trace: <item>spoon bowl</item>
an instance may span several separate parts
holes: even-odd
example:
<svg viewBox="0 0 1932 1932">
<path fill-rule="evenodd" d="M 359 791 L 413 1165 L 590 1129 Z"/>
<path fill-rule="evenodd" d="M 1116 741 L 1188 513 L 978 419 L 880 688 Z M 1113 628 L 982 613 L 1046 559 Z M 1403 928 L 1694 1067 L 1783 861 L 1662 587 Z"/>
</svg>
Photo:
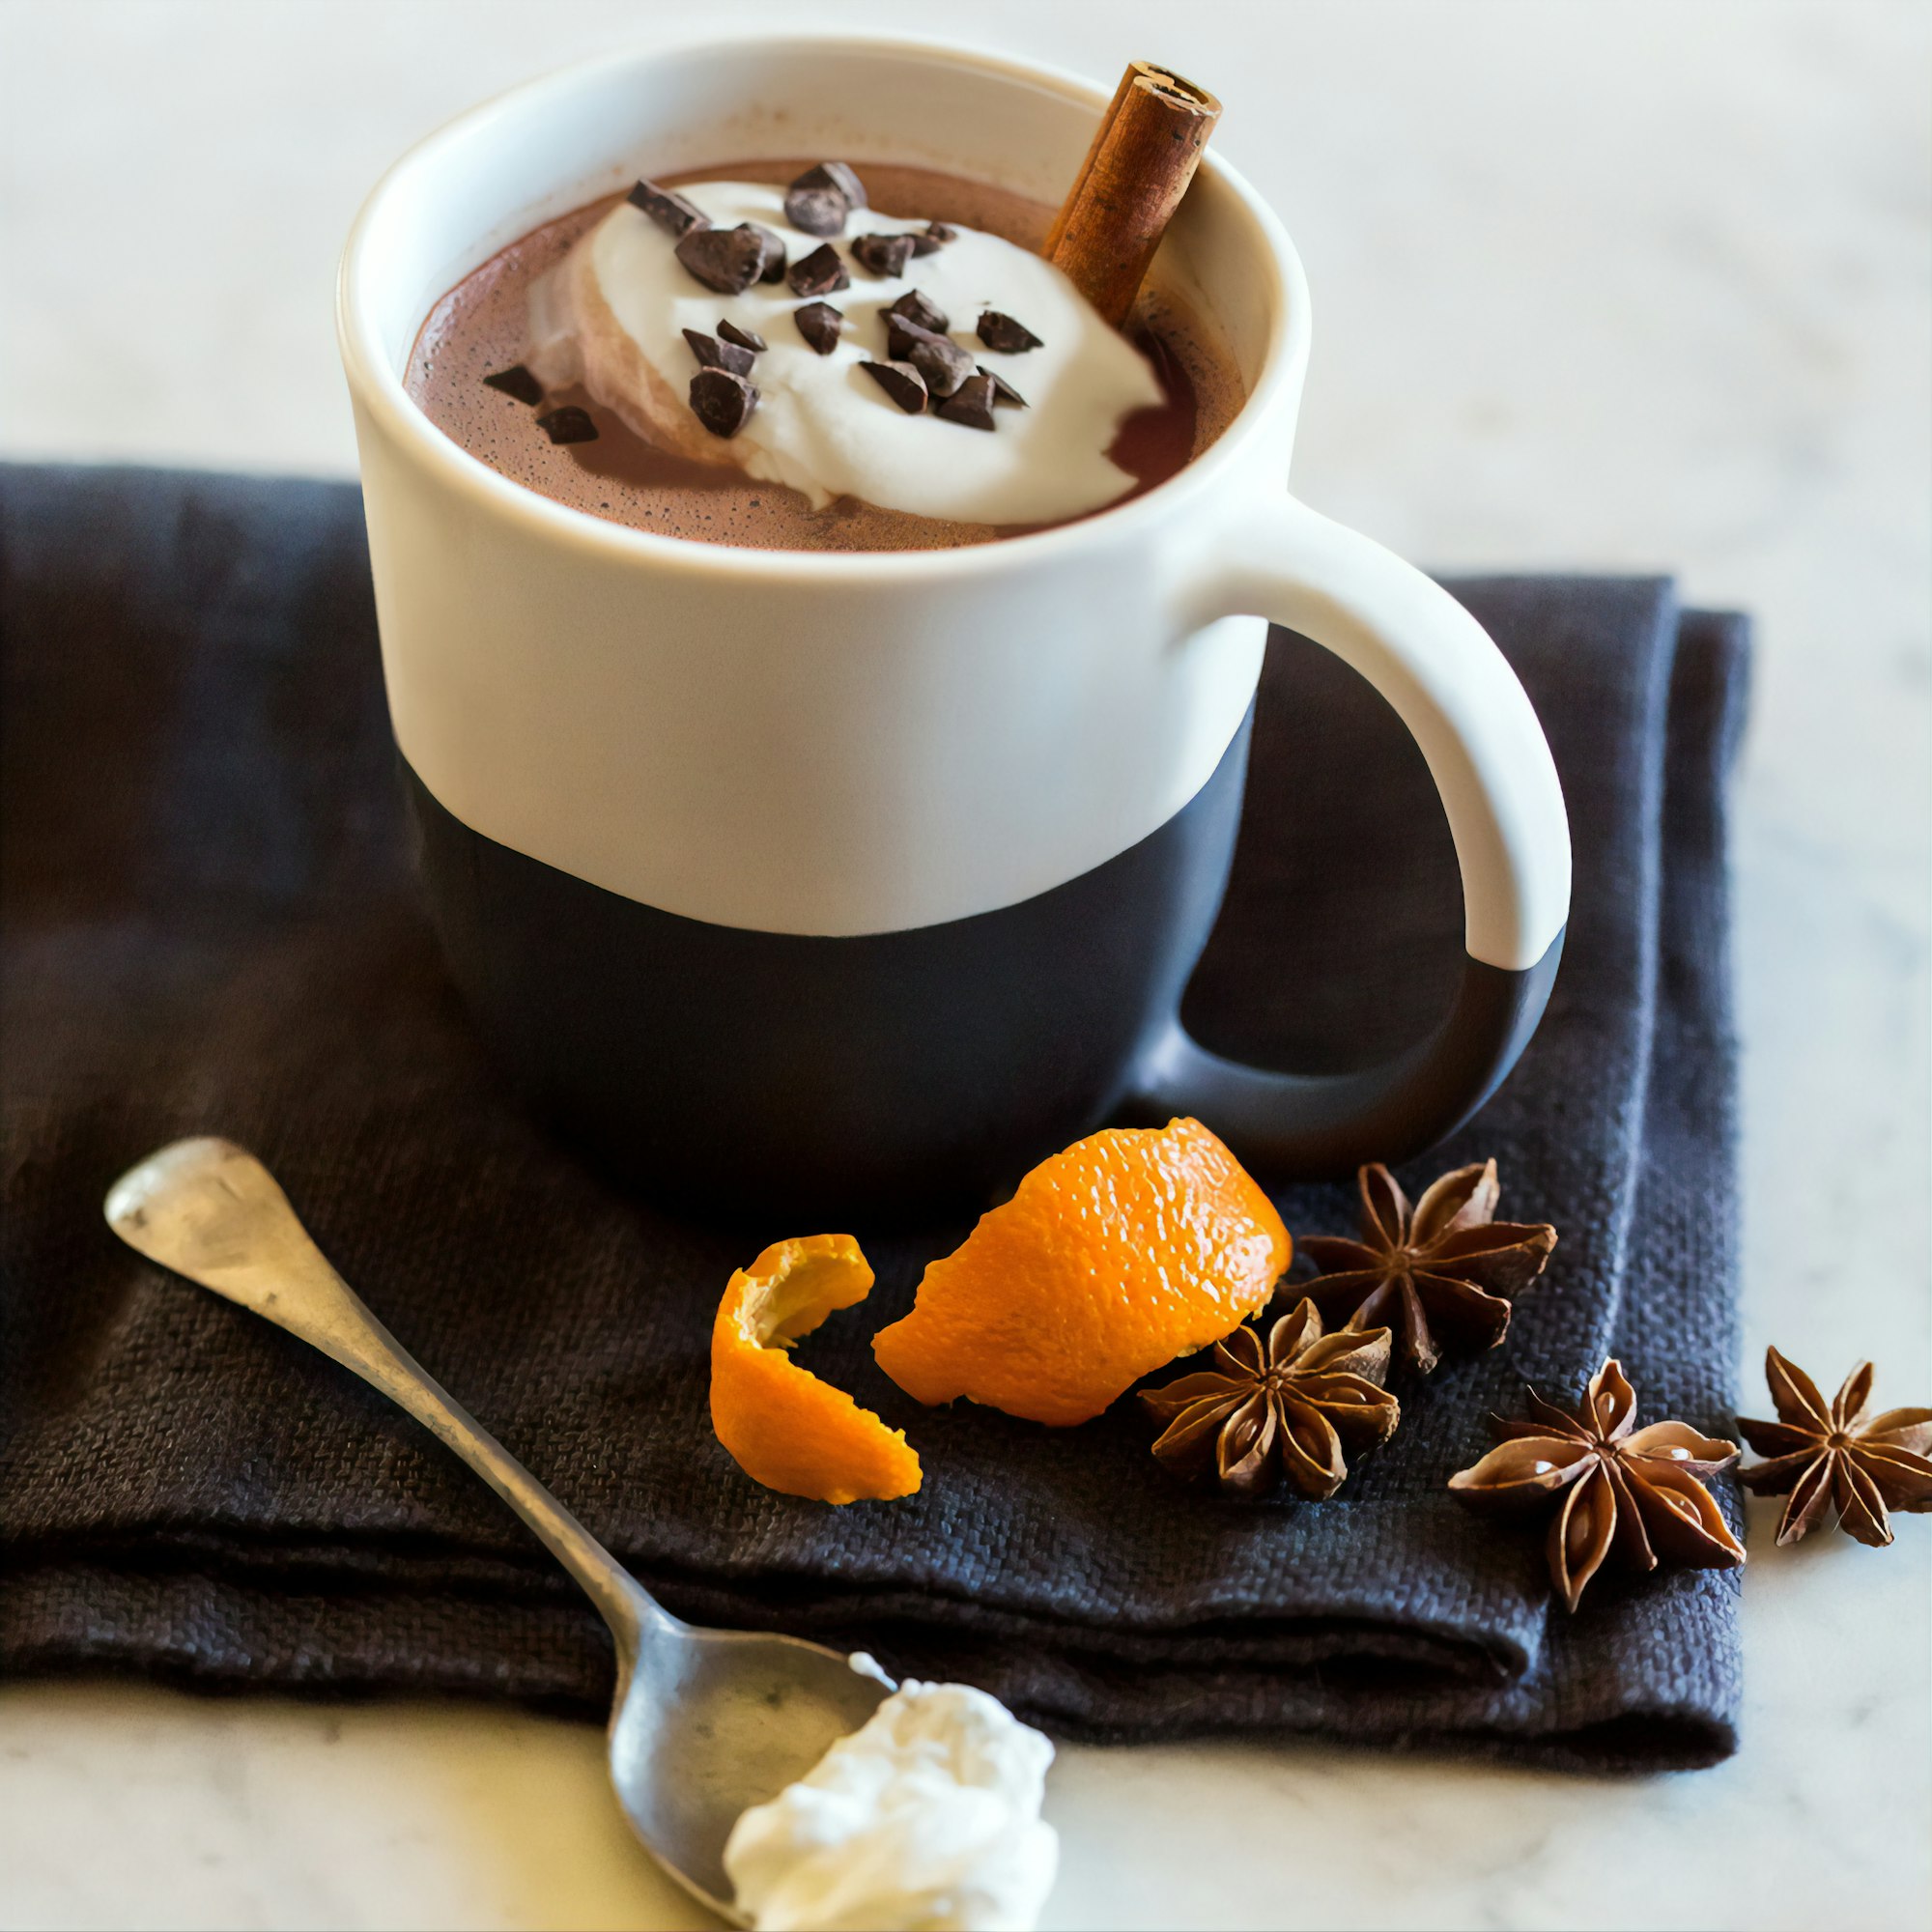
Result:
<svg viewBox="0 0 1932 1932">
<path fill-rule="evenodd" d="M 676 1623 L 665 1633 L 647 1627 L 639 1666 L 615 1702 L 609 1737 L 611 1778 L 620 1804 L 638 1836 L 706 1904 L 736 1920 L 722 1857 L 729 1831 L 746 1808 L 770 1799 L 813 1768 L 833 1743 L 863 1725 L 893 1686 L 858 1660 L 802 1639 L 758 1633 L 716 1631 Z"/>
<path fill-rule="evenodd" d="M 417 1365 L 326 1261 L 263 1163 L 233 1143 L 206 1136 L 170 1144 L 130 1169 L 110 1188 L 103 1208 L 110 1228 L 139 1253 L 295 1334 L 347 1367 L 412 1414 L 499 1494 L 583 1587 L 612 1634 L 617 1687 L 609 1733 L 609 1765 L 618 1803 L 643 1845 L 672 1878 L 721 1918 L 741 1924 L 722 1858 L 735 1819 L 810 1771 L 837 1740 L 862 1725 L 895 1686 L 870 1661 L 792 1636 L 696 1627 L 667 1612 L 554 1496 Z"/>
</svg>

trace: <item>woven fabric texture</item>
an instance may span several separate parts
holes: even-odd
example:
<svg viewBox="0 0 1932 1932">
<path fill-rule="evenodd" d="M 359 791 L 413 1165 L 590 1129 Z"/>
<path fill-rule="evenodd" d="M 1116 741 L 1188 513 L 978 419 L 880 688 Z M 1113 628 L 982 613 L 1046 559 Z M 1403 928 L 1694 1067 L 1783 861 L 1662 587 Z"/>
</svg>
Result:
<svg viewBox="0 0 1932 1932">
<path fill-rule="evenodd" d="M 1641 1408 L 1727 1434 L 1734 1354 L 1734 1076 L 1726 954 L 1723 785 L 1740 721 L 1748 641 L 1742 618 L 1682 611 L 1664 580 L 1499 577 L 1452 584 L 1516 665 L 1548 730 L 1573 817 L 1577 882 L 1566 955 L 1547 1019 L 1514 1076 L 1468 1129 L 1401 1176 L 1414 1192 L 1448 1165 L 1496 1155 L 1506 1217 L 1554 1222 L 1561 1245 L 1497 1351 L 1397 1383 L 1405 1424 L 1329 1503 L 1244 1502 L 1178 1488 L 1154 1462 L 1135 1404 L 1061 1433 L 971 1407 L 922 1411 L 875 1371 L 867 1338 L 908 1306 L 921 1269 L 971 1222 L 862 1236 L 879 1280 L 865 1312 L 830 1322 L 801 1357 L 912 1435 L 928 1473 L 916 1499 L 838 1511 L 759 1491 L 719 1450 L 705 1418 L 708 1321 L 728 1271 L 790 1227 L 706 1228 L 622 1197 L 551 1144 L 499 1085 L 452 996 L 419 902 L 384 703 L 358 498 L 350 487 L 158 471 L 0 468 L 0 918 L 4 1282 L 0 1282 L 0 1672 L 116 1670 L 214 1687 L 464 1692 L 601 1715 L 612 1670 L 602 1626 L 516 1521 L 419 1429 L 328 1361 L 120 1247 L 99 1217 L 104 1188 L 134 1158 L 183 1133 L 223 1132 L 269 1162 L 330 1259 L 421 1359 L 680 1613 L 863 1644 L 901 1670 L 975 1681 L 1061 1736 L 1130 1740 L 1212 1730 L 1300 1731 L 1633 1769 L 1706 1764 L 1734 1748 L 1739 1688 L 1735 1574 L 1600 1579 L 1574 1619 L 1550 1604 L 1538 1536 L 1471 1518 L 1443 1490 L 1529 1381 L 1569 1401 L 1608 1352 L 1625 1361 Z M 1421 1033 L 1454 990 L 1462 921 L 1452 850 L 1421 760 L 1380 700 L 1305 640 L 1275 635 L 1263 679 L 1243 835 L 1227 910 L 1188 996 L 1187 1018 L 1208 1045 L 1310 1070 L 1366 1058 Z M 1320 1184 L 1279 1196 L 1296 1233 L 1350 1232 L 1353 1190 Z"/>
</svg>

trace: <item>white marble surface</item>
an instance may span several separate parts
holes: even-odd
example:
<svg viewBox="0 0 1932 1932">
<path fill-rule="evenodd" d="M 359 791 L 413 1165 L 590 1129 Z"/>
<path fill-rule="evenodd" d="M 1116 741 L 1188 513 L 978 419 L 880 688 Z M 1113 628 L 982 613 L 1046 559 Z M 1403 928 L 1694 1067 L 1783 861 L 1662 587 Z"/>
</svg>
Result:
<svg viewBox="0 0 1932 1932">
<path fill-rule="evenodd" d="M 1928 648 L 1928 10 L 1889 0 L 1388 3 L 979 0 L 957 31 L 1105 74 L 1130 54 L 1167 59 L 1225 95 L 1225 146 L 1283 210 L 1314 277 L 1319 329 L 1296 481 L 1307 498 L 1432 564 L 1677 568 L 1693 598 L 1749 606 L 1761 619 L 1755 709 L 1740 793 L 1739 903 L 1747 1122 L 1745 1328 L 1753 1357 L 1772 1337 L 1828 1377 L 1865 1352 L 1882 1359 L 1886 1401 L 1928 1395 L 1927 1054 Z M 526 71 L 691 19 L 659 0 L 5 0 L 0 15 L 6 272 L 0 276 L 0 453 L 350 471 L 352 444 L 329 335 L 328 276 L 346 219 L 380 165 L 428 125 Z M 1834 1538 L 1778 1553 L 1756 1514 L 1745 1602 L 1749 1698 L 1741 1755 L 1709 1773 L 1623 1784 L 1280 1747 L 1065 1751 L 1051 1786 L 1066 1863 L 1050 1922 L 1066 1926 L 1922 1927 L 1932 1916 L 1932 1702 L 1926 1633 L 1932 1524 L 1914 1519 L 1880 1555 Z M 671 1926 L 694 1922 L 617 1826 L 592 1729 L 466 1709 L 215 1703 L 105 1685 L 0 1690 L 0 1923 L 9 1926 Z M 823 0 L 812 18 L 886 26 L 907 17 L 884 0 Z M 796 21 L 796 5 L 724 5 L 721 19 Z"/>
</svg>

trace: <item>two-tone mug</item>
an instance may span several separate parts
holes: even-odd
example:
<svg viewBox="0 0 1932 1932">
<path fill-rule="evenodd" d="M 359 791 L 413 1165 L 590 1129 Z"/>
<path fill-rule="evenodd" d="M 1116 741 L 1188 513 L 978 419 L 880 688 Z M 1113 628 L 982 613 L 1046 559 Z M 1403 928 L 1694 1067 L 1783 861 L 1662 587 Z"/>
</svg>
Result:
<svg viewBox="0 0 1932 1932">
<path fill-rule="evenodd" d="M 1542 1014 L 1559 956 L 1571 892 L 1568 829 L 1555 769 L 1528 698 L 1486 634 L 1451 596 L 1389 552 L 1301 506 L 1284 487 L 1310 340 L 1309 295 L 1287 234 L 1236 173 L 1210 151 L 1163 245 L 1163 270 L 1218 324 L 1249 393 L 1226 434 L 1169 482 L 1086 521 L 975 548 L 869 554 L 760 551 L 668 539 L 578 513 L 505 479 L 442 437 L 407 398 L 400 380 L 423 316 L 445 291 L 516 236 L 635 179 L 758 152 L 930 164 L 1055 202 L 1079 166 L 1106 92 L 1052 71 L 924 42 L 810 35 L 630 51 L 532 83 L 461 117 L 404 157 L 376 188 L 354 228 L 339 279 L 339 335 L 355 406 L 388 701 L 422 835 L 423 876 L 455 978 L 488 1040 L 540 1108 L 658 1196 L 823 1210 L 974 1194 L 1106 1119 L 1197 1113 L 1265 1174 L 1316 1174 L 1421 1151 L 1467 1118 L 1507 1073 Z M 1188 1038 L 1178 1007 L 1224 894 L 1236 837 L 1252 702 L 1269 619 L 1307 634 L 1368 677 L 1416 737 L 1443 800 L 1464 886 L 1466 962 L 1455 1009 L 1435 1033 L 1385 1066 L 1316 1078 L 1234 1065 Z"/>
</svg>

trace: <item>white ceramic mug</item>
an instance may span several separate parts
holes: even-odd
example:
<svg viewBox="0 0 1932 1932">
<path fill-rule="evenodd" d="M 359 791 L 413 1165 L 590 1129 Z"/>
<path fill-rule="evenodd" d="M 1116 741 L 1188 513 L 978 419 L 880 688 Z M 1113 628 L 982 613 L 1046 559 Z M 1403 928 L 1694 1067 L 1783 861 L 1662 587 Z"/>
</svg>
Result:
<svg viewBox="0 0 1932 1932">
<path fill-rule="evenodd" d="M 1171 481 L 1085 522 L 972 549 L 865 554 L 761 551 L 678 541 L 581 514 L 505 479 L 433 429 L 401 386 L 412 343 L 433 302 L 509 240 L 638 178 L 762 154 L 929 164 L 1057 203 L 1080 163 L 1108 91 L 1049 70 L 926 42 L 810 34 L 638 49 L 534 82 L 461 117 L 404 157 L 376 188 L 353 230 L 340 273 L 338 332 L 355 406 L 388 700 L 422 831 L 425 879 L 456 978 L 488 1037 L 541 1107 L 660 1194 L 855 1205 L 980 1188 L 1109 1117 L 1196 1112 L 1266 1172 L 1314 1174 L 1420 1151 L 1468 1117 L 1508 1071 L 1542 1013 L 1561 948 L 1571 884 L 1567 817 L 1548 748 L 1518 680 L 1469 613 L 1410 565 L 1299 504 L 1284 487 L 1310 340 L 1308 291 L 1289 237 L 1239 176 L 1210 150 L 1163 245 L 1159 270 L 1218 324 L 1249 393 L 1227 433 Z M 1441 794 L 1464 883 L 1466 972 L 1450 1019 L 1397 1063 L 1318 1079 L 1235 1065 L 1188 1039 L 1177 1009 L 1226 887 L 1244 773 L 1247 726 L 1269 620 L 1309 635 L 1371 680 L 1416 738 Z"/>
</svg>

